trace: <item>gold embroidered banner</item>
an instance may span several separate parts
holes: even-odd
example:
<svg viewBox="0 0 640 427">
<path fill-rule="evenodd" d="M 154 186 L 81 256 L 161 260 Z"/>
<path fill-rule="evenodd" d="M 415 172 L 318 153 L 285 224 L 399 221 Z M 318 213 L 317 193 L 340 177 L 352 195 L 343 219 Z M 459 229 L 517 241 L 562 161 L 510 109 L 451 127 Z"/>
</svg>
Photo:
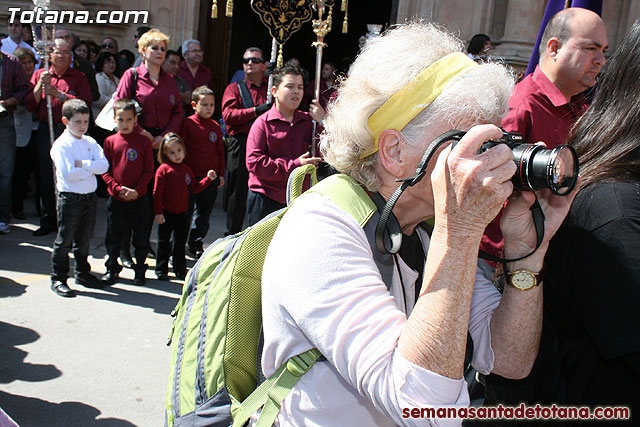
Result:
<svg viewBox="0 0 640 427">
<path fill-rule="evenodd" d="M 275 38 L 280 46 L 284 44 L 289 39 L 292 34 L 300 29 L 303 23 L 309 21 L 312 17 L 312 11 L 311 6 L 313 2 L 308 0 L 251 0 L 251 8 L 259 15 L 262 22 L 269 30 L 272 37 Z"/>
</svg>

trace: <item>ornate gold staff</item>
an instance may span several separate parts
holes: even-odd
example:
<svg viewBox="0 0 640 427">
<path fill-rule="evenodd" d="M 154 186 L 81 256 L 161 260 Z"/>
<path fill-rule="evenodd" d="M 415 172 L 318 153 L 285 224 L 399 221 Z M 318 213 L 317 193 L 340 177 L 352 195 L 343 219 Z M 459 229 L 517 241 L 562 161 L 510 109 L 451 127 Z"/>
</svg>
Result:
<svg viewBox="0 0 640 427">
<path fill-rule="evenodd" d="M 312 20 L 313 30 L 316 35 L 317 40 L 311 44 L 316 48 L 316 57 L 314 98 L 319 102 L 320 98 L 320 83 L 322 68 L 322 61 L 323 49 L 328 46 L 324 41 L 324 37 L 330 32 L 332 21 L 332 12 L 334 1 L 332 0 L 313 0 L 313 8 L 318 12 L 318 19 Z M 314 157 L 316 153 L 316 146 L 315 139 L 317 123 L 314 119 L 313 124 L 313 129 L 314 141 L 311 148 L 311 153 Z M 324 21 L 323 17 L 326 6 L 329 9 L 327 17 Z"/>
</svg>

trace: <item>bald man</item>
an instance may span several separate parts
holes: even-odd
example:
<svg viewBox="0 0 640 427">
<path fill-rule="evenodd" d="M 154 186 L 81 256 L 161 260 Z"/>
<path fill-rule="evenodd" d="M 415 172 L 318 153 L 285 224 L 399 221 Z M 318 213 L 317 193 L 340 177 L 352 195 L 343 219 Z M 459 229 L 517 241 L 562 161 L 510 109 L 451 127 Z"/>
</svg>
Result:
<svg viewBox="0 0 640 427">
<path fill-rule="evenodd" d="M 509 112 L 502 121 L 502 127 L 508 131 L 521 133 L 527 143 L 545 142 L 549 149 L 564 143 L 572 126 L 588 107 L 588 102 L 583 92 L 595 85 L 597 76 L 605 61 L 604 54 L 608 46 L 605 24 L 597 14 L 587 9 L 579 8 L 568 8 L 554 15 L 547 25 L 540 44 L 540 62 L 533 73 L 516 85 L 509 101 Z M 499 215 L 488 226 L 482 240 L 481 249 L 500 257 L 503 245 Z"/>
<path fill-rule="evenodd" d="M 501 122 L 505 130 L 522 133 L 526 142 L 533 143 L 543 140 L 550 149 L 564 142 L 570 128 L 589 106 L 583 92 L 595 85 L 597 76 L 605 61 L 605 54 L 608 44 L 604 22 L 597 14 L 589 10 L 580 8 L 568 8 L 554 15 L 547 25 L 540 44 L 540 62 L 536 70 L 516 86 L 509 102 L 509 113 Z"/>
</svg>

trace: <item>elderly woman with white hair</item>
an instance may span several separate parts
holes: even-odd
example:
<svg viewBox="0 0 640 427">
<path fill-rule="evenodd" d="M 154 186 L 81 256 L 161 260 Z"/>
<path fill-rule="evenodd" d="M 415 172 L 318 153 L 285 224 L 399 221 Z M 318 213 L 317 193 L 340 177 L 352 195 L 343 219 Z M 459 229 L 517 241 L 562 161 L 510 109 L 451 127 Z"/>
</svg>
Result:
<svg viewBox="0 0 640 427">
<path fill-rule="evenodd" d="M 502 222 L 506 258 L 514 259 L 529 254 L 537 245 L 537 233 L 529 209 L 536 199 L 531 191 L 514 192 L 511 178 L 516 170 L 511 149 L 503 143 L 479 154 L 482 143 L 503 136 L 498 124 L 511 92 L 514 77 L 499 64 L 476 64 L 462 53 L 463 43 L 433 25 L 416 23 L 399 26 L 368 42 L 339 87 L 338 98 L 330 105 L 321 146 L 326 161 L 342 173 L 337 179 L 349 182 L 341 191 L 352 204 L 371 205 L 371 199 L 389 200 L 402 179 L 413 176 L 429 144 L 441 134 L 452 129 L 468 131 L 454 147 L 445 144 L 437 151 L 422 180 L 404 191 L 392 210 L 404 237 L 399 253 L 382 253 L 375 242 L 375 228 L 381 216 L 377 211 L 360 223 L 335 203 L 334 198 L 313 191 L 300 197 L 286 213 L 269 247 L 263 271 L 262 305 L 264 340 L 261 365 L 267 377 L 290 358 L 315 347 L 323 355 L 299 381 L 283 402 L 278 417 L 280 425 L 361 426 L 428 425 L 429 419 L 412 418 L 412 408 L 468 407 L 469 399 L 462 373 L 468 332 L 473 342 L 472 365 L 482 373 L 496 372 L 510 378 L 526 377 L 536 356 L 540 336 L 542 297 L 540 285 L 525 291 L 507 285 L 502 295 L 478 270 L 478 249 L 484 229 L 509 198 Z M 537 194 L 546 217 L 544 236 L 533 255 L 507 264 L 508 272 L 522 271 L 533 279 L 541 270 L 548 243 L 566 215 L 573 197 L 554 196 L 546 189 Z M 438 420 L 438 424 L 460 425 L 461 419 Z M 434 218 L 434 227 L 428 232 L 422 222 Z"/>
</svg>

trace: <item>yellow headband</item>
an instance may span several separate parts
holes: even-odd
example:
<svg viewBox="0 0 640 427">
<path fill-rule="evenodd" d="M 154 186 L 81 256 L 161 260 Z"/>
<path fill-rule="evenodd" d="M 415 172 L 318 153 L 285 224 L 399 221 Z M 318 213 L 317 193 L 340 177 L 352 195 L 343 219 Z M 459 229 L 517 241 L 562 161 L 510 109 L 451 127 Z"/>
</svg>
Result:
<svg viewBox="0 0 640 427">
<path fill-rule="evenodd" d="M 448 83 L 477 65 L 474 61 L 461 52 L 455 52 L 447 55 L 438 60 L 422 71 L 410 82 L 399 91 L 394 94 L 377 110 L 369 117 L 368 124 L 373 133 L 374 145 L 370 151 L 362 154 L 361 159 L 375 153 L 378 149 L 378 139 L 381 133 L 387 129 L 401 130 L 421 111 L 437 98 Z"/>
</svg>

